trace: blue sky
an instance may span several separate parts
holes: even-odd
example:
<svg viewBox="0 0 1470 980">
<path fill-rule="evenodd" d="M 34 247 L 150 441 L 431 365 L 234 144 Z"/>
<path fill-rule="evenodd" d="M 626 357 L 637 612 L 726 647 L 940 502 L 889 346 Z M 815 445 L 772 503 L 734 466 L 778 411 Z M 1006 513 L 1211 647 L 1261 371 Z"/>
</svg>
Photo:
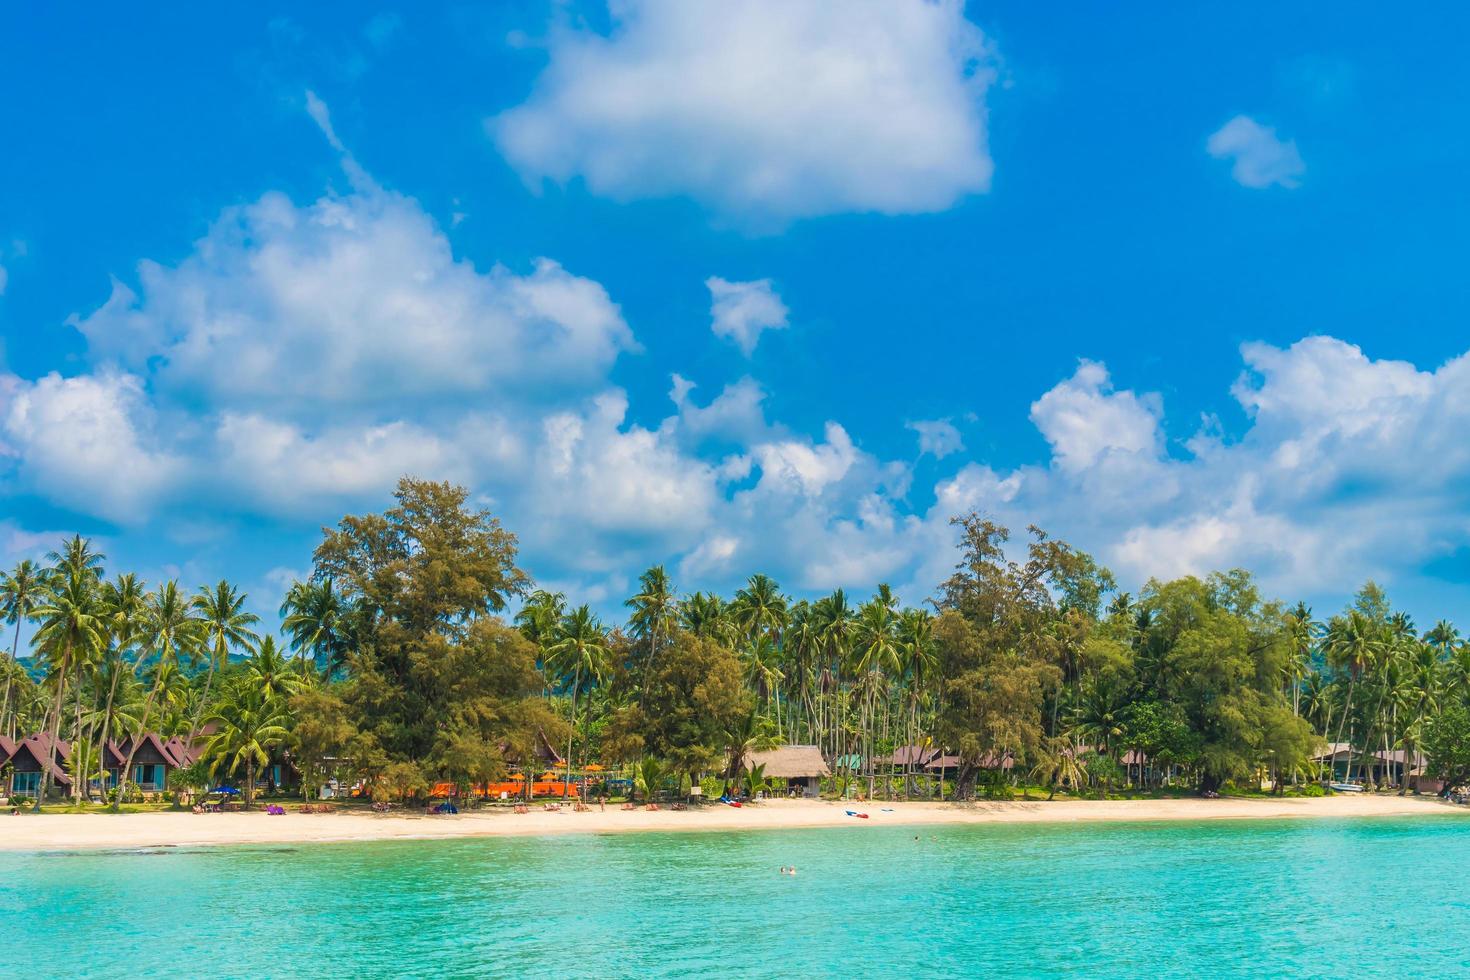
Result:
<svg viewBox="0 0 1470 980">
<path fill-rule="evenodd" d="M 620 3 L 192 8 L 72 11 L 29 4 L 0 14 L 0 133 L 0 560 L 8 565 L 73 530 L 97 536 L 115 564 L 195 584 L 230 575 L 266 610 L 307 563 L 320 527 L 349 511 L 381 508 L 401 472 L 461 481 L 522 536 L 524 565 L 541 581 L 614 611 L 642 567 L 663 560 L 682 588 L 728 588 L 760 569 L 800 594 L 887 581 L 918 602 L 953 563 L 948 516 L 976 508 L 1020 528 L 1033 521 L 1097 553 L 1131 590 L 1148 577 L 1245 565 L 1275 594 L 1332 609 L 1370 575 L 1420 619 L 1465 618 L 1470 547 L 1466 250 L 1465 13 L 1243 4 L 1207 13 L 1186 7 L 893 2 L 713 4 L 624 0 Z"/>
</svg>

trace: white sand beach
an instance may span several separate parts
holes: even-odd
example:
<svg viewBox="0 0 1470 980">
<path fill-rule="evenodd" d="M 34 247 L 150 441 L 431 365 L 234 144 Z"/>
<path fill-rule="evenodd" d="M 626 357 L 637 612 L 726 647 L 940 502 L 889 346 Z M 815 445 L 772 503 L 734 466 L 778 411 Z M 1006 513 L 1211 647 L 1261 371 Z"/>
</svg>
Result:
<svg viewBox="0 0 1470 980">
<path fill-rule="evenodd" d="M 1322 798 L 1101 801 L 1072 800 L 957 804 L 925 803 L 848 803 L 777 800 L 736 808 L 714 804 L 685 811 L 606 808 L 583 812 L 534 810 L 523 814 L 500 808 L 450 815 L 354 812 L 271 815 L 261 812 L 194 815 L 188 812 L 129 814 L 55 814 L 0 816 L 0 849 L 14 851 L 73 850 L 262 843 L 288 843 L 651 831 L 722 831 L 845 826 L 857 831 L 879 826 L 955 824 L 1414 816 L 1470 817 L 1470 809 L 1423 797 L 1344 795 Z M 867 820 L 846 815 L 849 808 L 868 814 Z"/>
</svg>

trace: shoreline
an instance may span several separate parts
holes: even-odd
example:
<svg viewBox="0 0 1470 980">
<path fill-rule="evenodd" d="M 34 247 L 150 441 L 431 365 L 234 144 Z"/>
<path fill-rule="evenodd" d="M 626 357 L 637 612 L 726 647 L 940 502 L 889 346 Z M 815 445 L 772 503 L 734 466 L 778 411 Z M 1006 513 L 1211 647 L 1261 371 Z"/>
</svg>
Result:
<svg viewBox="0 0 1470 980">
<path fill-rule="evenodd" d="M 0 852 L 41 852 L 146 849 L 158 847 L 328 843 L 605 833 L 750 831 L 806 828 L 1010 824 L 1053 824 L 1274 819 L 1302 819 L 1470 815 L 1470 810 L 1430 797 L 1340 796 L 1313 798 L 1243 798 L 1089 801 L 1085 800 L 978 802 L 967 804 L 925 802 L 861 803 L 773 800 L 738 808 L 716 805 L 682 811 L 606 810 L 515 813 L 501 808 L 450 815 L 356 812 L 270 816 L 262 812 L 195 815 L 189 812 L 1 816 Z M 867 820 L 849 817 L 849 809 L 869 814 Z"/>
</svg>

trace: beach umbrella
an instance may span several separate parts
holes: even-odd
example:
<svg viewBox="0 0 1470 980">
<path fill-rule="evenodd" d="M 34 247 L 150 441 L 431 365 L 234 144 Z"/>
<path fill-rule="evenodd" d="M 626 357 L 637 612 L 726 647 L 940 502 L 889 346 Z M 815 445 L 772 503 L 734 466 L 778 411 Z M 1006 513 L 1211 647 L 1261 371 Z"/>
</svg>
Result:
<svg viewBox="0 0 1470 980">
<path fill-rule="evenodd" d="M 600 772 L 604 771 L 604 767 L 601 765 L 596 763 L 592 763 L 585 766 L 585 771 L 590 772 Z"/>
</svg>

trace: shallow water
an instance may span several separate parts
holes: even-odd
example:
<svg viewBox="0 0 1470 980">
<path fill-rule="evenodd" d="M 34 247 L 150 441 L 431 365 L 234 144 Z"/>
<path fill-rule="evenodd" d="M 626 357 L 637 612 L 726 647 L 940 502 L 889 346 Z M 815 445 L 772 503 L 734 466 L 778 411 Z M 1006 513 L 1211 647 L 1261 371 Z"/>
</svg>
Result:
<svg viewBox="0 0 1470 980">
<path fill-rule="evenodd" d="M 1395 976 L 1470 974 L 1469 823 L 1449 816 L 1411 819 L 839 829 L 729 833 L 632 834 L 302 845 L 298 847 L 154 848 L 141 852 L 0 854 L 0 922 L 9 928 L 0 974 L 133 977 L 147 973 L 229 976 L 357 975 L 370 976 L 565 975 L 641 977 L 715 972 L 764 975 Z M 777 873 L 787 863 L 798 866 L 796 878 Z"/>
</svg>

